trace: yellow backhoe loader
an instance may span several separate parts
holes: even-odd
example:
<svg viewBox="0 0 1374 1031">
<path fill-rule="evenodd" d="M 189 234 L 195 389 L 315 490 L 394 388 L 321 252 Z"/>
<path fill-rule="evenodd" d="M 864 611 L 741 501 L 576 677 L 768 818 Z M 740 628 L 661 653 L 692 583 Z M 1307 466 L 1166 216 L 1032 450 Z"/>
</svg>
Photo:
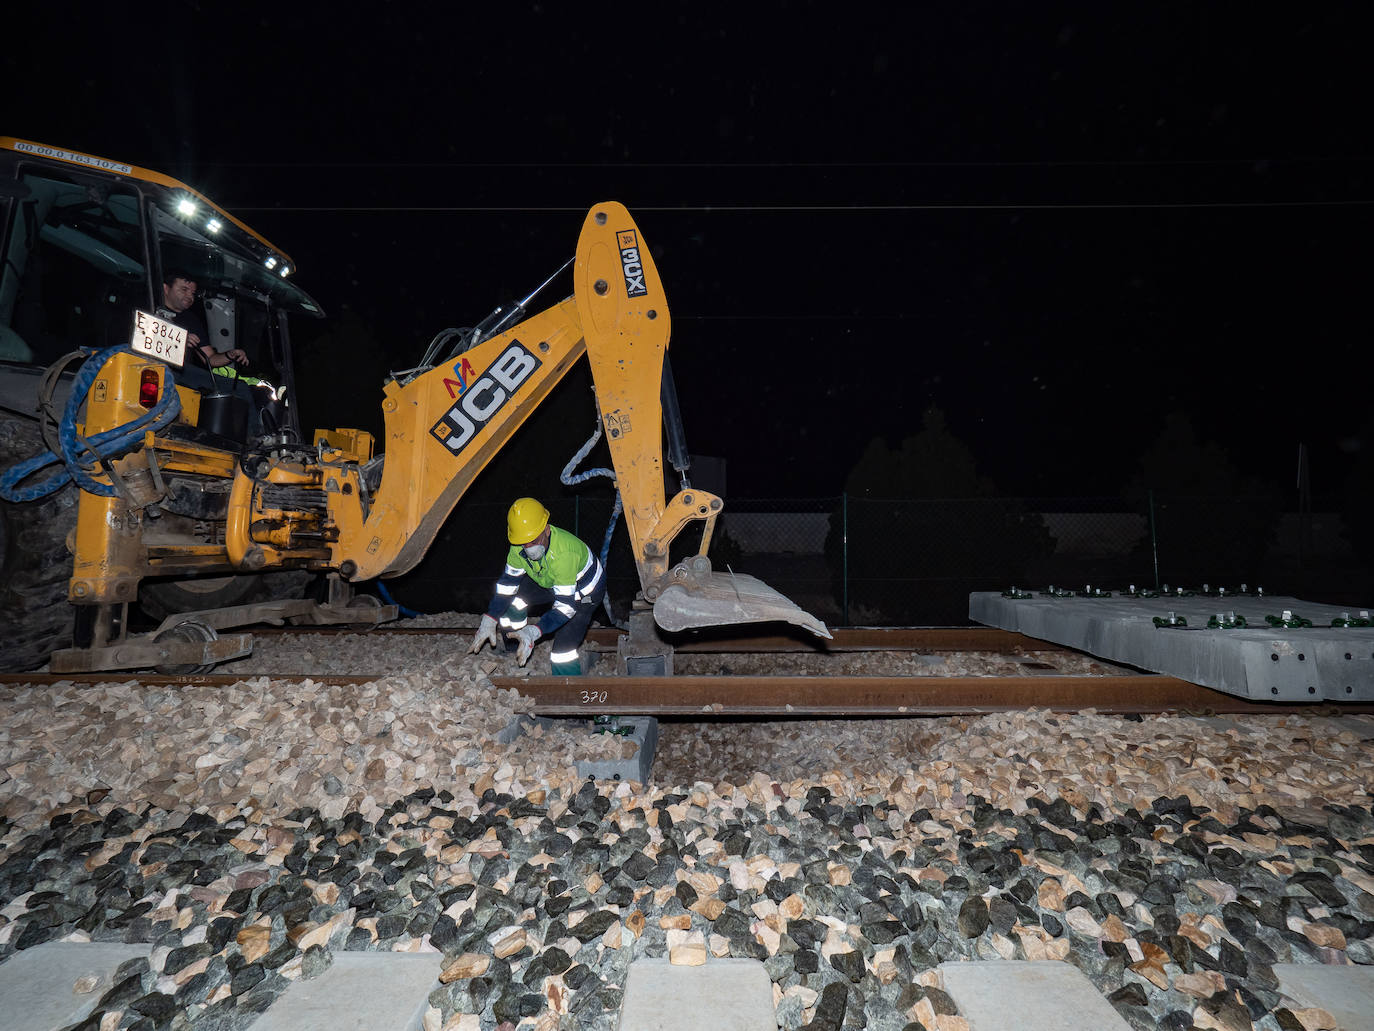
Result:
<svg viewBox="0 0 1374 1031">
<path fill-rule="evenodd" d="M 354 589 L 361 582 L 398 576 L 416 566 L 469 485 L 584 354 L 641 583 L 618 654 L 621 672 L 671 674 L 672 649 L 657 632 L 781 619 L 828 638 L 824 625 L 752 576 L 714 572 L 706 555 L 723 500 L 691 485 L 667 357 L 671 321 L 662 283 L 637 225 L 620 203 L 597 203 L 586 216 L 572 264 L 574 295 L 532 315 L 527 310 L 538 291 L 473 328 L 437 335 L 417 367 L 393 375 L 383 386 L 384 442 L 356 429 L 317 430 L 305 440 L 294 423 L 286 314 L 319 314 L 318 305 L 285 278 L 291 259 L 195 191 L 146 169 L 0 137 L 0 202 L 8 206 L 3 247 L 10 268 L 25 270 L 42 242 L 111 266 L 134 299 L 126 340 L 112 315 L 114 343 L 88 341 L 62 402 L 61 360 L 33 387 L 24 413 L 21 360 L 0 363 L 12 440 L 14 416 L 48 412 L 42 451 L 0 475 L 6 564 L 0 668 L 32 668 L 46 660 L 56 672 L 149 668 L 182 673 L 202 671 L 251 651 L 251 634 L 225 632 L 260 622 L 373 624 L 395 618 L 396 609 Z M 183 330 L 156 315 L 155 285 L 172 257 L 211 284 L 209 293 L 234 314 L 230 345 L 255 325 L 284 385 L 253 395 L 191 366 Z M 71 637 L 42 590 L 28 590 L 28 580 L 54 581 L 52 526 L 35 534 L 32 516 L 54 503 L 52 484 L 76 501 L 69 562 L 60 571 L 75 619 Z M 324 600 L 254 596 L 250 589 L 264 578 L 294 573 L 326 576 Z M 150 634 L 129 634 L 128 606 L 160 590 L 165 618 Z M 669 546 L 690 527 L 701 529 L 697 553 L 673 563 Z M 22 281 L 7 295 L 0 281 L 0 316 L 13 315 L 25 299 Z M 669 460 L 681 479 L 675 494 L 665 490 L 665 425 Z M 10 347 L 27 345 L 8 316 Z"/>
</svg>

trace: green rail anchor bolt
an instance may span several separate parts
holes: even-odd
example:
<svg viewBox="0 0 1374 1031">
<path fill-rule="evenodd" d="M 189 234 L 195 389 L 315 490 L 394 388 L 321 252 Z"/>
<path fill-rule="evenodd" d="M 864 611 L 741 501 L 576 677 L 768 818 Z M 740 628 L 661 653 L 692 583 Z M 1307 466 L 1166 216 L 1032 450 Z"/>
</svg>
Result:
<svg viewBox="0 0 1374 1031">
<path fill-rule="evenodd" d="M 1243 615 L 1238 615 L 1234 612 L 1219 612 L 1209 618 L 1207 625 L 1208 629 L 1231 629 L 1247 627 L 1247 623 Z"/>
<path fill-rule="evenodd" d="M 1281 617 L 1266 615 L 1266 622 L 1271 626 L 1293 629 L 1302 628 L 1309 628 L 1313 626 L 1310 620 L 1295 614 L 1290 610 L 1284 610 Z"/>
</svg>

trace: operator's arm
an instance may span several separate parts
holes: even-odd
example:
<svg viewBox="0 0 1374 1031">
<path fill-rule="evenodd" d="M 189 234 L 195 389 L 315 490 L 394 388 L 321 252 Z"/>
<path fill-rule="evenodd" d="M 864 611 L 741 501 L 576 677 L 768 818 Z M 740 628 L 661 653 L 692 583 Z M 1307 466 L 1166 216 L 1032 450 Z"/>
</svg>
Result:
<svg viewBox="0 0 1374 1031">
<path fill-rule="evenodd" d="M 235 362 L 242 367 L 248 363 L 247 353 L 237 347 L 225 352 L 216 351 L 210 344 L 197 344 L 208 365 L 214 368 L 223 367 Z M 196 345 L 196 336 L 190 333 L 189 338 L 192 343 Z"/>
<path fill-rule="evenodd" d="M 499 647 L 497 634 L 498 628 L 498 619 L 505 616 L 512 604 L 520 604 L 517 595 L 521 581 L 525 574 L 525 570 L 516 564 L 514 548 L 499 580 L 487 612 L 482 618 L 478 629 L 469 648 L 470 653 L 479 652 L 485 643 L 490 643 L 494 649 Z"/>
<path fill-rule="evenodd" d="M 494 594 L 486 614 L 496 619 L 505 614 L 518 591 L 522 580 L 526 574 L 524 568 L 514 563 L 513 559 L 508 559 L 502 574 L 497 582 Z"/>
</svg>

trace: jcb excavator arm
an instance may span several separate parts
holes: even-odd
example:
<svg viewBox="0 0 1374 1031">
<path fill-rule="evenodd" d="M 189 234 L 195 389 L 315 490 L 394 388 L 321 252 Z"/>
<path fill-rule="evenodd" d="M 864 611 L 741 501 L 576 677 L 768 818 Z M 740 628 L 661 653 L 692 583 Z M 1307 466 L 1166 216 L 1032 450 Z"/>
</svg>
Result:
<svg viewBox="0 0 1374 1031">
<path fill-rule="evenodd" d="M 709 492 L 685 488 L 670 499 L 665 497 L 660 392 L 671 321 L 662 282 L 636 225 L 622 204 L 596 204 L 585 220 L 576 251 L 574 296 L 447 360 L 406 383 L 390 380 L 384 389 L 385 463 L 380 486 L 371 494 L 363 480 L 362 464 L 370 457 L 370 444 L 323 451 L 320 467 L 298 471 L 323 489 L 328 506 L 324 534 L 334 567 L 351 581 L 396 576 L 416 566 L 466 489 L 584 353 L 588 359 L 645 600 L 655 603 L 655 618 L 667 629 L 784 618 L 828 637 L 824 625 L 749 576 L 712 574 L 705 554 L 723 501 Z M 246 569 L 280 564 L 290 534 L 273 539 L 270 495 L 240 469 L 233 488 L 226 542 L 231 561 Z M 704 522 L 698 556 L 670 570 L 669 545 L 692 522 Z M 297 474 L 283 468 L 270 474 L 285 485 Z"/>
</svg>

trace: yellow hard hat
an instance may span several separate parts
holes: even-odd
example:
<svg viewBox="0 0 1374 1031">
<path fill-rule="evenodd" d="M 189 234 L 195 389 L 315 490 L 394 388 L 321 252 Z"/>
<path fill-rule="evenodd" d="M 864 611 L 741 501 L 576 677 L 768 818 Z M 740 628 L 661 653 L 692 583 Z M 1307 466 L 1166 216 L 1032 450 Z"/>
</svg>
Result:
<svg viewBox="0 0 1374 1031">
<path fill-rule="evenodd" d="M 517 499 L 508 511 L 508 539 L 511 544 L 523 546 L 538 538 L 548 524 L 549 514 L 546 508 L 536 499 L 526 497 Z"/>
</svg>

